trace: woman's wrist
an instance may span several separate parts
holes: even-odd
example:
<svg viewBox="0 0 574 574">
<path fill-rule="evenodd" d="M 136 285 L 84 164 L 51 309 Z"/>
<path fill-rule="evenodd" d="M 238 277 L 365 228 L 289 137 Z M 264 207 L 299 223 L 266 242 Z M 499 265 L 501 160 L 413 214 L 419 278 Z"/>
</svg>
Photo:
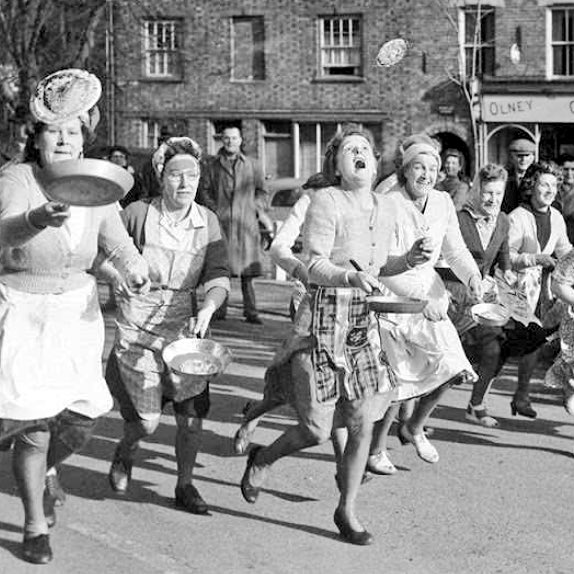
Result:
<svg viewBox="0 0 574 574">
<path fill-rule="evenodd" d="M 37 210 L 27 210 L 24 214 L 24 218 L 27 225 L 31 228 L 37 231 L 43 231 L 48 226 L 39 224 L 37 220 Z"/>
</svg>

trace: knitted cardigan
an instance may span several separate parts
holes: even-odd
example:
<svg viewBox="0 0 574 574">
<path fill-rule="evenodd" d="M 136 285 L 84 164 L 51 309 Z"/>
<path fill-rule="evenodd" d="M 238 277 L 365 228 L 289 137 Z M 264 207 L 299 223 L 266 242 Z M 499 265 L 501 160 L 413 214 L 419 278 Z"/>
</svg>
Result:
<svg viewBox="0 0 574 574">
<path fill-rule="evenodd" d="M 9 166 L 0 172 L 0 282 L 12 288 L 29 293 L 56 294 L 79 288 L 94 280 L 89 274 L 99 249 L 110 258 L 123 274 L 132 271 L 147 275 L 147 264 L 138 252 L 123 226 L 116 205 L 99 207 L 85 208 L 85 224 L 84 231 L 78 246 L 72 250 L 64 228 L 48 227 L 39 230 L 31 225 L 27 217 L 28 212 L 48 201 L 36 177 L 38 166 L 27 163 Z"/>
</svg>

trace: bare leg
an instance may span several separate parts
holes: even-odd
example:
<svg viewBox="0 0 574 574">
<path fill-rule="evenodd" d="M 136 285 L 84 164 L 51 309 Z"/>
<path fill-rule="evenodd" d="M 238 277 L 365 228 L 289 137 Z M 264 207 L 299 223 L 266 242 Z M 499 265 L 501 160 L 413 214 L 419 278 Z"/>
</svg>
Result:
<svg viewBox="0 0 574 574">
<path fill-rule="evenodd" d="M 492 340 L 484 345 L 481 354 L 478 370 L 479 378 L 474 384 L 470 400 L 470 405 L 477 406 L 482 404 L 493 380 L 497 373 L 501 355 L 500 344 L 498 340 Z"/>
<path fill-rule="evenodd" d="M 404 401 L 400 403 L 399 415 L 398 416 L 400 422 L 404 422 L 411 418 L 417 401 L 416 399 L 409 399 L 411 400 Z"/>
<path fill-rule="evenodd" d="M 444 394 L 450 387 L 449 385 L 442 385 L 429 394 L 420 398 L 419 398 L 412 415 L 406 424 L 410 432 L 414 435 L 423 434 L 425 424 L 430 415 Z"/>
<path fill-rule="evenodd" d="M 348 437 L 341 464 L 340 476 L 341 484 L 341 494 L 337 509 L 338 513 L 353 530 L 360 531 L 365 530 L 357 517 L 355 505 L 367 461 L 374 423 L 364 420 L 348 425 Z"/>
<path fill-rule="evenodd" d="M 343 427 L 334 428 L 334 427 L 331 432 L 331 436 L 335 459 L 336 467 L 336 473 L 337 481 L 339 484 L 341 473 L 341 465 L 343 458 L 346 443 L 347 439 L 347 429 Z"/>
<path fill-rule="evenodd" d="M 398 403 L 393 405 L 389 406 L 383 418 L 375 422 L 373 432 L 373 436 L 370 448 L 370 455 L 374 455 L 378 453 L 386 451 L 389 432 L 393 422 L 394 422 L 396 417 L 399 412 L 400 406 Z"/>
<path fill-rule="evenodd" d="M 250 477 L 250 483 L 255 487 L 260 487 L 264 483 L 269 469 L 274 462 L 281 458 L 304 449 L 320 444 L 329 438 L 329 435 L 319 437 L 312 432 L 304 425 L 298 424 L 297 426 L 291 427 L 270 445 L 260 450 L 254 460 Z"/>
<path fill-rule="evenodd" d="M 43 496 L 47 464 L 46 462 L 50 439 L 50 432 L 42 430 L 30 430 L 23 433 L 16 438 L 14 443 L 12 464 L 13 472 L 24 508 L 25 517 L 24 530 L 24 537 L 32 537 L 48 533 L 48 528 L 43 507 Z"/>
</svg>

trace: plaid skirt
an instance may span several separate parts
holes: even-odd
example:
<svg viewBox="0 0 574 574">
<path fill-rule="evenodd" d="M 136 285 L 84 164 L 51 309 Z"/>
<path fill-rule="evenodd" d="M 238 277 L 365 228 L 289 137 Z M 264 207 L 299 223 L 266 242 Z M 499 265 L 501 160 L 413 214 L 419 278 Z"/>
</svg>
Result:
<svg viewBox="0 0 574 574">
<path fill-rule="evenodd" d="M 316 378 L 317 401 L 326 402 L 340 397 L 349 400 L 354 400 L 378 393 L 391 391 L 395 387 L 394 376 L 389 366 L 386 355 L 382 348 L 378 329 L 373 314 L 368 311 L 365 295 L 361 290 L 349 288 L 318 287 L 312 295 L 312 318 L 311 331 L 315 341 L 311 356 Z"/>
</svg>

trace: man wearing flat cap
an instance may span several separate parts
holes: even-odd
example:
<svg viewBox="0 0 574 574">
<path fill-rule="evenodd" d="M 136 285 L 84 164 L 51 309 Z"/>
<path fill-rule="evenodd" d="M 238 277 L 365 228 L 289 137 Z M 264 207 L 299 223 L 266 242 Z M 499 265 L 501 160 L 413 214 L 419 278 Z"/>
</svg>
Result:
<svg viewBox="0 0 574 574">
<path fill-rule="evenodd" d="M 529 166 L 534 162 L 536 149 L 536 145 L 532 140 L 525 138 L 513 139 L 509 146 L 509 162 L 506 168 L 508 172 L 508 178 L 506 186 L 505 193 L 501 208 L 504 213 L 509 213 L 519 205 L 522 199 L 518 191 L 521 180 Z"/>
</svg>

